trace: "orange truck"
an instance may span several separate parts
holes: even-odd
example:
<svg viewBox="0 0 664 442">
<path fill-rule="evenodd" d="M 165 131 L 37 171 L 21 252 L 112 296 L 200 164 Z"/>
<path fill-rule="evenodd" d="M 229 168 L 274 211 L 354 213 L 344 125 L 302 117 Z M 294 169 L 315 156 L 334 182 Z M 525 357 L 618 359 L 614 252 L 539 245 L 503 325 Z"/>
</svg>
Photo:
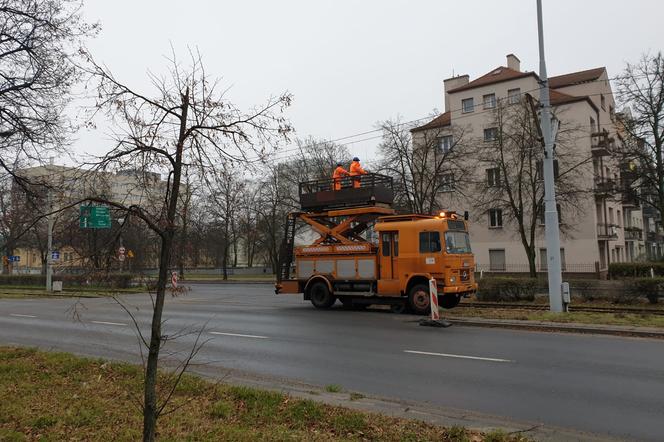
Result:
<svg viewBox="0 0 664 442">
<path fill-rule="evenodd" d="M 444 308 L 454 308 L 462 297 L 475 292 L 478 288 L 474 278 L 475 263 L 469 241 L 467 220 L 450 211 L 434 215 L 396 215 L 391 206 L 393 199 L 392 179 L 375 173 L 362 176 L 361 188 L 353 188 L 349 180 L 340 190 L 335 190 L 332 180 L 319 180 L 300 184 L 300 201 L 303 211 L 289 214 L 284 241 L 282 245 L 276 289 L 277 294 L 301 294 L 317 308 L 330 308 L 338 299 L 346 307 L 362 307 L 374 304 L 387 304 L 396 312 L 407 310 L 421 315 L 430 313 L 429 279 L 436 278 L 439 304 Z M 298 224 L 305 225 L 318 234 L 318 238 L 303 246 L 294 246 Z M 372 230 L 378 241 L 367 240 L 365 233 Z"/>
</svg>

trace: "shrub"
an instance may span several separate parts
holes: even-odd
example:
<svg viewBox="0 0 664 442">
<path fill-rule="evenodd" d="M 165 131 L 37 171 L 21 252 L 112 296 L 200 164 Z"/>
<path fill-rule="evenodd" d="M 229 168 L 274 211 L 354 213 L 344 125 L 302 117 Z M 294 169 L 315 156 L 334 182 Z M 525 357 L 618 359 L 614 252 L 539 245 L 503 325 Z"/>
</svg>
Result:
<svg viewBox="0 0 664 442">
<path fill-rule="evenodd" d="M 625 292 L 631 293 L 634 298 L 637 298 L 641 296 L 645 296 L 651 304 L 657 304 L 661 289 L 664 285 L 664 278 L 638 278 L 626 281 L 626 288 Z"/>
<path fill-rule="evenodd" d="M 613 263 L 609 264 L 608 274 L 611 279 L 638 278 L 651 277 L 651 268 L 654 272 L 655 276 L 664 276 L 664 262 L 636 262 L 632 263 Z"/>
<path fill-rule="evenodd" d="M 532 278 L 498 277 L 487 277 L 479 280 L 479 286 L 477 295 L 477 299 L 481 301 L 499 302 L 512 301 L 533 301 L 539 284 L 537 280 Z"/>
<path fill-rule="evenodd" d="M 593 301 L 597 298 L 597 281 L 589 280 L 569 280 L 572 296 L 576 297 L 578 295 L 582 300 L 586 302 Z"/>
</svg>

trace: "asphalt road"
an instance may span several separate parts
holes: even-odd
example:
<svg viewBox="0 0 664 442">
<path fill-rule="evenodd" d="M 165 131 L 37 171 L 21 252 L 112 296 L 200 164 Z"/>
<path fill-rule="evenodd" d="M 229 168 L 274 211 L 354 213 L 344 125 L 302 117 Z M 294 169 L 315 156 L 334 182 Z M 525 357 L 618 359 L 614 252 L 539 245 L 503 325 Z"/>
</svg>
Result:
<svg viewBox="0 0 664 442">
<path fill-rule="evenodd" d="M 167 335 L 183 335 L 165 347 L 169 353 L 187 352 L 202 329 L 201 339 L 207 341 L 196 360 L 222 375 L 225 369 L 234 369 L 265 376 L 294 380 L 323 386 L 336 383 L 347 390 L 465 410 L 634 440 L 664 440 L 664 342 L 657 340 L 585 335 L 528 332 L 455 326 L 447 329 L 420 328 L 411 316 L 377 312 L 346 311 L 339 308 L 321 312 L 294 295 L 275 295 L 269 285 L 199 284 L 187 296 L 168 298 L 165 310 Z M 26 345 L 131 361 L 139 360 L 136 333 L 129 315 L 112 299 L 96 298 L 77 302 L 71 299 L 0 299 L 0 344 Z M 144 295 L 126 295 L 124 302 L 146 331 L 151 312 L 149 298 Z"/>
</svg>

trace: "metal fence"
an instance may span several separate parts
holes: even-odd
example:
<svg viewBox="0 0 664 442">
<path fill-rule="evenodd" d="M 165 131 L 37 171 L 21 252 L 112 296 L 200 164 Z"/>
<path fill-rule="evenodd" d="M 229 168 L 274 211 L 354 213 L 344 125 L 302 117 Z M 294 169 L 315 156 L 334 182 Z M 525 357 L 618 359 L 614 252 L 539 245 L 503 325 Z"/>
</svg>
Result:
<svg viewBox="0 0 664 442">
<path fill-rule="evenodd" d="M 476 272 L 499 273 L 530 273 L 530 267 L 528 263 L 510 263 L 490 264 L 478 263 L 476 266 Z M 599 272 L 599 263 L 595 262 L 591 263 L 570 263 L 562 262 L 562 271 L 569 273 L 595 273 Z M 537 272 L 547 272 L 547 267 L 540 262 L 537 262 L 535 267 Z"/>
</svg>

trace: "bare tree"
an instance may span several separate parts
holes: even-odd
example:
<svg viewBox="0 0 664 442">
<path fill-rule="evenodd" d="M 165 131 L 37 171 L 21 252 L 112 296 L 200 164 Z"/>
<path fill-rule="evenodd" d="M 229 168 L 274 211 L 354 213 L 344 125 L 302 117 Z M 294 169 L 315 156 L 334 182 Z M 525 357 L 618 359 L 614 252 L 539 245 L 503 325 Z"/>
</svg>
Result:
<svg viewBox="0 0 664 442">
<path fill-rule="evenodd" d="M 637 64 L 628 63 L 622 75 L 616 80 L 618 100 L 627 109 L 618 116 L 620 126 L 624 133 L 623 142 L 615 144 L 614 148 L 623 158 L 625 164 L 632 163 L 636 170 L 628 172 L 636 179 L 630 179 L 626 184 L 636 191 L 631 194 L 640 200 L 644 205 L 652 207 L 658 211 L 660 219 L 664 219 L 664 57 L 661 52 L 656 55 L 645 54 Z"/>
<path fill-rule="evenodd" d="M 246 183 L 236 165 L 226 162 L 218 166 L 211 180 L 209 181 L 208 200 L 209 213 L 212 217 L 213 222 L 220 226 L 221 240 L 221 263 L 224 281 L 228 279 L 228 268 L 229 254 L 231 247 L 235 247 L 237 239 L 236 227 L 239 208 L 242 201 L 242 196 Z M 235 256 L 237 256 L 237 249 L 235 249 Z"/>
<path fill-rule="evenodd" d="M 544 151 L 537 118 L 528 102 L 523 100 L 518 103 L 499 102 L 492 113 L 492 127 L 485 132 L 482 140 L 476 140 L 473 158 L 479 162 L 479 174 L 475 172 L 475 191 L 477 207 L 497 224 L 514 229 L 521 242 L 527 257 L 531 277 L 537 277 L 535 242 L 543 226 L 544 207 L 543 203 L 544 195 L 543 167 Z M 578 154 L 572 145 L 568 147 L 568 142 L 572 141 L 576 128 L 562 126 L 557 135 L 554 171 L 556 182 L 556 197 L 561 209 L 577 213 L 581 210 L 578 199 L 590 189 L 584 189 L 575 176 L 592 159 Z M 566 230 L 567 225 L 561 222 L 561 229 Z"/>
<path fill-rule="evenodd" d="M 395 202 L 398 209 L 414 213 L 432 214 L 440 208 L 441 200 L 440 195 L 442 191 L 455 189 L 461 193 L 468 175 L 469 163 L 464 151 L 465 147 L 465 130 L 460 127 L 442 126 L 410 133 L 413 126 L 396 119 L 382 122 L 379 127 L 383 132 L 383 140 L 379 146 L 380 158 L 378 162 L 379 171 L 393 177 L 395 189 Z"/>
<path fill-rule="evenodd" d="M 70 90 L 79 78 L 80 70 L 76 68 L 73 58 L 77 56 L 82 38 L 96 34 L 99 25 L 89 25 L 84 22 L 81 12 L 81 2 L 77 0 L 0 0 L 0 166 L 13 175 L 12 163 L 17 158 L 37 160 L 44 157 L 43 152 L 46 148 L 59 149 L 64 145 L 68 131 L 64 110 L 70 96 Z"/>
<path fill-rule="evenodd" d="M 241 162 L 253 155 L 262 156 L 290 133 L 291 127 L 282 115 L 283 110 L 291 104 L 291 95 L 287 93 L 270 99 L 263 105 L 244 113 L 230 102 L 219 89 L 219 82 L 208 78 L 199 55 L 191 53 L 191 64 L 184 67 L 173 58 L 170 73 L 166 77 L 150 76 L 155 90 L 152 94 L 144 94 L 130 88 L 114 77 L 110 71 L 91 60 L 91 72 L 99 82 L 98 90 L 100 99 L 97 106 L 116 122 L 115 147 L 101 157 L 88 163 L 96 170 L 112 170 L 122 168 L 163 172 L 167 179 L 164 185 L 153 186 L 161 191 L 161 203 L 152 209 L 138 205 L 129 205 L 93 196 L 89 200 L 107 204 L 140 219 L 159 236 L 160 249 L 159 266 L 149 340 L 143 340 L 147 347 L 143 407 L 143 441 L 154 441 L 157 421 L 167 405 L 167 398 L 160 402 L 156 391 L 159 351 L 167 337 L 162 333 L 162 318 L 168 273 L 172 263 L 175 236 L 180 227 L 178 223 L 178 209 L 183 182 L 183 171 L 185 167 L 203 183 L 213 172 L 217 166 L 231 159 Z"/>
</svg>

